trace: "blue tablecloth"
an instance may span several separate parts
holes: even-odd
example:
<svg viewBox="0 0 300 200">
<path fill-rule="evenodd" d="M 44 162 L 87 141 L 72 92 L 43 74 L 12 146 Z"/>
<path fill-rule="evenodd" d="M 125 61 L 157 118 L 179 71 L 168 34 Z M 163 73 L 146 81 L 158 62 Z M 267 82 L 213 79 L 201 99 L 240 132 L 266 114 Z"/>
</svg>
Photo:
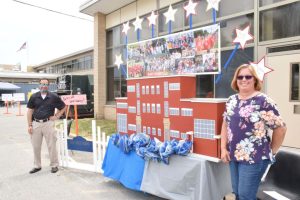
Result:
<svg viewBox="0 0 300 200">
<path fill-rule="evenodd" d="M 107 149 L 103 163 L 102 168 L 104 172 L 104 176 L 108 177 L 120 182 L 126 187 L 130 189 L 140 191 L 142 181 L 143 177 L 145 161 L 134 152 L 133 151 L 127 154 L 123 153 L 118 147 L 113 144 L 111 140 L 109 141 Z"/>
</svg>

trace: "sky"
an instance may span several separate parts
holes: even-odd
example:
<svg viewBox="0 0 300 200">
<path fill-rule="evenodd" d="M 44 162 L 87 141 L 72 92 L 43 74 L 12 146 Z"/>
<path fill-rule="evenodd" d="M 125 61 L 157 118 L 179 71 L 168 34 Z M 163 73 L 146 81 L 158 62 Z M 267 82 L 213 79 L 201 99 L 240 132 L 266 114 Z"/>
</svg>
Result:
<svg viewBox="0 0 300 200">
<path fill-rule="evenodd" d="M 24 62 L 30 66 L 40 64 L 56 58 L 64 56 L 93 46 L 93 17 L 79 12 L 79 7 L 87 0 L 17 0 L 24 2 L 71 15 L 77 16 L 89 20 L 84 20 L 59 14 L 19 3 L 12 0 L 0 0 L 0 64 L 11 64 L 13 65 Z M 17 50 L 27 41 L 27 48 L 20 51 Z"/>
</svg>

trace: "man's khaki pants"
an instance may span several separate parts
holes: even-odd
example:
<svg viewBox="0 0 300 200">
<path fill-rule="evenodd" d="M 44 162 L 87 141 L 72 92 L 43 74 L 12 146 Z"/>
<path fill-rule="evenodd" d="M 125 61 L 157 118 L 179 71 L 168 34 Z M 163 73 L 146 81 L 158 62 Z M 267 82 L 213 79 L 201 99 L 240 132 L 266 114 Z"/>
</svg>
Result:
<svg viewBox="0 0 300 200">
<path fill-rule="evenodd" d="M 48 149 L 50 160 L 50 166 L 53 167 L 58 167 L 58 156 L 56 147 L 57 135 L 56 131 L 54 127 L 54 121 L 48 120 L 50 121 L 44 122 L 39 122 L 33 121 L 33 132 L 31 136 L 31 142 L 33 147 L 34 155 L 34 167 L 37 168 L 41 168 L 41 150 L 43 138 L 44 137 L 46 141 Z"/>
</svg>

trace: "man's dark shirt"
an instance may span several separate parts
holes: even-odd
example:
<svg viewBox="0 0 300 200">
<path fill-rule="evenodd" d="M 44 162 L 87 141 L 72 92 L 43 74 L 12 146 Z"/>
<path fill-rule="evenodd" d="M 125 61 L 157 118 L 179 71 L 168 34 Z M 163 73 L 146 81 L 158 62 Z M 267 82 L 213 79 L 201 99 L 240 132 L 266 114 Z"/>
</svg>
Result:
<svg viewBox="0 0 300 200">
<path fill-rule="evenodd" d="M 36 119 L 46 119 L 54 115 L 55 109 L 56 108 L 59 110 L 63 109 L 65 106 L 64 102 L 61 99 L 58 95 L 50 92 L 48 92 L 44 100 L 43 97 L 42 99 L 41 92 L 38 92 L 33 94 L 32 95 L 27 104 L 27 108 L 33 109 L 33 118 Z"/>
</svg>

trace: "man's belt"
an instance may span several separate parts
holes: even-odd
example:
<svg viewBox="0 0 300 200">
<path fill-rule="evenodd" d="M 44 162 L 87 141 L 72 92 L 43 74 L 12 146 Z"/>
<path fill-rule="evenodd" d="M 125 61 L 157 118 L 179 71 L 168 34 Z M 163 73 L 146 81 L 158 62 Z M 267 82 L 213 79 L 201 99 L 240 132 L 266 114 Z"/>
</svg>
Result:
<svg viewBox="0 0 300 200">
<path fill-rule="evenodd" d="M 46 122 L 50 120 L 49 118 L 43 119 L 38 119 L 34 118 L 33 120 L 40 123 Z"/>
</svg>

